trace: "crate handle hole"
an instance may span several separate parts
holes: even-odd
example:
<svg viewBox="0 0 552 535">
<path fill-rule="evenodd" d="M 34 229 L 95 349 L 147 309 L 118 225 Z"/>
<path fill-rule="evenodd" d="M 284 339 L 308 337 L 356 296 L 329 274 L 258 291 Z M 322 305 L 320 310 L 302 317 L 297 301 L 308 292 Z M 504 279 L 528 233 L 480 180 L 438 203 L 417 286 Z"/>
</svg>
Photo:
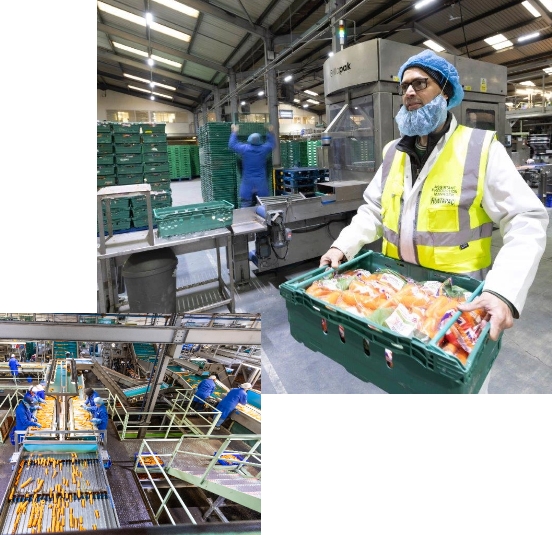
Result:
<svg viewBox="0 0 552 535">
<path fill-rule="evenodd" d="M 370 345 L 368 340 L 367 339 L 363 339 L 363 347 L 364 353 L 368 356 L 370 356 L 371 352 L 370 351 Z"/>
<path fill-rule="evenodd" d="M 345 330 L 343 326 L 339 325 L 338 331 L 339 329 L 339 335 L 342 342 L 342 343 L 346 343 L 345 334 Z"/>
<path fill-rule="evenodd" d="M 321 327 L 324 334 L 327 335 L 328 333 L 328 331 L 327 322 L 325 318 L 322 318 L 321 321 Z"/>
<path fill-rule="evenodd" d="M 392 350 L 385 348 L 384 350 L 386 362 L 388 368 L 391 369 L 393 368 L 393 354 Z"/>
</svg>

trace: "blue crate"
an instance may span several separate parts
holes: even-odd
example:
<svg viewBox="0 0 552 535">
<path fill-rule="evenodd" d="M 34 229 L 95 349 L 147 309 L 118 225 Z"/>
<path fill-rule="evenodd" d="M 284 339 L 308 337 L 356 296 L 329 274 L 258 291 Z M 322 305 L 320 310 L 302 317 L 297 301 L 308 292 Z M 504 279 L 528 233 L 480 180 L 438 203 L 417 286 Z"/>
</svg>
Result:
<svg viewBox="0 0 552 535">
<path fill-rule="evenodd" d="M 229 466 L 234 465 L 238 465 L 239 463 L 240 462 L 232 461 L 227 461 L 223 459 L 219 458 L 217 461 L 219 464 Z M 230 454 L 232 455 L 241 461 L 243 461 L 244 457 L 240 455 L 231 452 L 223 451 L 222 455 L 226 454 Z M 216 450 L 213 455 L 216 455 Z"/>
</svg>

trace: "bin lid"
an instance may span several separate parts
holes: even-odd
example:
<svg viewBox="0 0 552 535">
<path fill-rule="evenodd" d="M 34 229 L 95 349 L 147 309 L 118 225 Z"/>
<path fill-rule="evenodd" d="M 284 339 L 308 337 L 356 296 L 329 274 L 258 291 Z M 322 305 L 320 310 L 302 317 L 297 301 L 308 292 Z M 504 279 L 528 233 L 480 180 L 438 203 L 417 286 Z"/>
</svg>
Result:
<svg viewBox="0 0 552 535">
<path fill-rule="evenodd" d="M 135 278 L 151 276 L 165 271 L 174 269 L 178 265 L 178 260 L 171 247 L 167 247 L 149 251 L 134 253 L 125 261 L 122 271 L 123 277 L 130 278 Z"/>
</svg>

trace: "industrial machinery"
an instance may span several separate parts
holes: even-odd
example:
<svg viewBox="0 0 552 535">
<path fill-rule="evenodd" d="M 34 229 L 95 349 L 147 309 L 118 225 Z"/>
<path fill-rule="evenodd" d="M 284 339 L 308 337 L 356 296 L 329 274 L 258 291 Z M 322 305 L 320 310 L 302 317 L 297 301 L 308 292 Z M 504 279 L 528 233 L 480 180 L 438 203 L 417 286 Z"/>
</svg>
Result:
<svg viewBox="0 0 552 535">
<path fill-rule="evenodd" d="M 234 272 L 237 284 L 247 282 L 244 251 L 250 238 L 245 232 L 254 233 L 255 252 L 249 256 L 260 272 L 318 257 L 325 253 L 344 226 L 348 224 L 363 200 L 362 195 L 381 163 L 383 147 L 390 141 L 400 137 L 394 118 L 403 103 L 398 91 L 398 70 L 409 57 L 425 49 L 381 39 L 376 39 L 348 47 L 328 58 L 324 65 L 324 80 L 328 126 L 321 137 L 322 145 L 319 149 L 318 161 L 327 162 L 330 180 L 317 182 L 314 196 L 306 198 L 302 193 L 259 199 L 257 208 L 262 207 L 261 214 L 241 211 L 250 209 L 235 210 L 234 219 Z M 495 130 L 500 140 L 505 141 L 505 127 L 507 83 L 507 68 L 502 66 L 443 53 L 445 58 L 457 68 L 465 93 L 464 102 L 451 110 L 460 124 L 477 128 Z M 286 239 L 283 229 L 290 229 L 293 239 Z"/>
</svg>

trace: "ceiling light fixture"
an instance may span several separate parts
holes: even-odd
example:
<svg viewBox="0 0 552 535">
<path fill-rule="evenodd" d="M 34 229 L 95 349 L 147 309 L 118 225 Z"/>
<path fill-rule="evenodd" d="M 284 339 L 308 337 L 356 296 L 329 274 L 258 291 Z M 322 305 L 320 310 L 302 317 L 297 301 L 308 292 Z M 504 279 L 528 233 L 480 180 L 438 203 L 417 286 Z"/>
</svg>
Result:
<svg viewBox="0 0 552 535">
<path fill-rule="evenodd" d="M 521 84 L 519 85 L 528 86 L 535 86 L 534 82 L 530 81 L 524 81 L 519 83 Z"/>
<path fill-rule="evenodd" d="M 334 56 L 334 52 L 333 51 L 329 51 L 328 54 L 329 58 L 330 57 Z"/>
<path fill-rule="evenodd" d="M 128 85 L 128 88 L 133 90 L 147 93 L 151 93 L 151 91 L 146 89 L 141 88 L 136 86 Z"/>
<path fill-rule="evenodd" d="M 124 76 L 128 78 L 142 82 L 148 84 L 153 83 L 149 80 L 125 73 L 124 72 Z M 161 87 L 169 90 L 176 91 L 176 87 L 171 86 L 163 84 L 156 82 L 154 82 L 157 87 Z"/>
<path fill-rule="evenodd" d="M 147 62 L 149 66 L 153 66 L 155 62 L 154 61 L 152 57 L 149 57 L 147 61 Z"/>
<path fill-rule="evenodd" d="M 542 5 L 549 11 L 552 12 L 552 0 L 539 0 Z"/>
<path fill-rule="evenodd" d="M 199 11 L 179 2 L 172 0 L 153 0 L 153 1 L 175 10 L 194 18 L 197 18 L 199 15 Z"/>
<path fill-rule="evenodd" d="M 102 11 L 136 24 L 142 26 L 147 26 L 146 20 L 145 18 L 111 6 L 103 2 L 97 1 L 98 8 Z M 153 30 L 186 42 L 189 42 L 191 39 L 190 35 L 178 31 L 171 28 L 152 21 L 149 27 Z"/>
<path fill-rule="evenodd" d="M 315 92 L 310 90 L 304 90 L 304 94 L 305 93 L 312 96 L 318 96 L 318 93 Z"/>
<path fill-rule="evenodd" d="M 291 81 L 293 77 L 292 75 L 287 75 L 286 77 L 285 75 L 284 81 L 287 82 Z"/>
<path fill-rule="evenodd" d="M 435 0 L 421 0 L 421 1 L 417 3 L 414 5 L 415 9 L 420 9 L 424 7 L 433 1 Z"/>
<path fill-rule="evenodd" d="M 550 75 L 552 75 L 552 67 L 546 67 L 548 68 L 544 68 L 543 71 Z"/>
<path fill-rule="evenodd" d="M 149 57 L 149 54 L 145 51 L 140 50 L 117 42 L 113 42 L 114 47 L 123 50 L 139 55 L 143 57 Z"/>
<path fill-rule="evenodd" d="M 310 105 L 305 103 L 301 106 L 304 108 L 308 108 L 309 106 Z"/>
<path fill-rule="evenodd" d="M 435 42 L 431 40 L 428 40 L 423 43 L 423 44 L 436 52 L 441 52 L 445 50 L 445 48 Z"/>
<path fill-rule="evenodd" d="M 308 102 L 312 104 L 316 105 L 320 104 L 320 102 L 316 100 L 312 99 L 307 99 L 306 103 L 307 102 Z"/>
<path fill-rule="evenodd" d="M 485 42 L 497 50 L 503 49 L 507 47 L 513 46 L 513 43 L 509 40 L 502 34 L 498 34 L 494 36 L 484 39 Z"/>
<path fill-rule="evenodd" d="M 518 38 L 518 42 L 522 42 L 533 39 L 539 36 L 540 34 L 540 32 L 536 32 L 522 36 Z"/>
<path fill-rule="evenodd" d="M 298 99 L 294 98 L 293 101 L 293 102 L 298 103 L 300 103 L 300 99 Z"/>
<path fill-rule="evenodd" d="M 522 5 L 536 18 L 541 16 L 541 14 L 526 0 L 522 2 Z"/>
<path fill-rule="evenodd" d="M 153 16 L 150 12 L 146 12 L 145 15 L 146 24 L 147 26 L 151 26 L 151 24 L 153 21 Z"/>
<path fill-rule="evenodd" d="M 261 90 L 256 94 L 260 97 L 264 96 L 265 92 L 262 90 Z"/>
<path fill-rule="evenodd" d="M 152 94 L 151 93 L 150 98 L 152 101 L 155 100 L 155 96 Z"/>
</svg>

